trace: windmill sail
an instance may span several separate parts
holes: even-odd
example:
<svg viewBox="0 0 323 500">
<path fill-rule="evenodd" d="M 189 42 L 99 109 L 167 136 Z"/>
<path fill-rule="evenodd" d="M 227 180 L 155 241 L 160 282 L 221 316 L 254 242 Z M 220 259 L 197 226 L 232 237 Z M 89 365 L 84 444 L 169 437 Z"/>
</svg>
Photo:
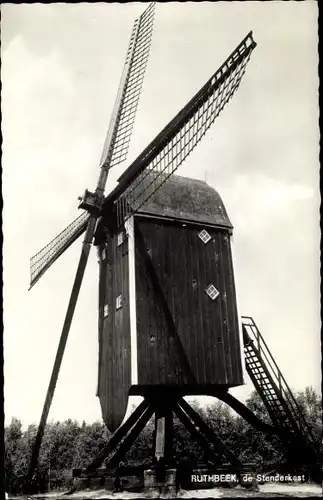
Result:
<svg viewBox="0 0 323 500">
<path fill-rule="evenodd" d="M 113 112 L 111 118 L 100 162 L 101 172 L 98 184 L 98 190 L 102 193 L 104 189 L 109 169 L 125 160 L 126 158 L 142 86 L 150 49 L 153 28 L 154 12 L 155 3 L 151 3 L 139 18 L 135 21 L 127 52 L 126 59 Z M 89 218 L 88 214 L 84 212 L 47 245 L 31 258 L 30 267 L 31 278 L 30 289 L 51 266 L 71 245 L 86 229 Z"/>
<path fill-rule="evenodd" d="M 57 259 L 86 229 L 89 218 L 88 212 L 84 212 L 77 218 L 47 245 L 30 259 L 30 269 L 31 277 L 30 288 L 35 284 L 46 271 Z"/>
<path fill-rule="evenodd" d="M 124 173 L 119 179 L 119 184 L 109 196 L 110 200 L 114 201 L 117 217 L 118 225 L 122 225 L 130 215 L 140 209 L 167 180 L 177 169 L 200 141 L 239 86 L 252 52 L 256 45 L 251 31 L 242 41 L 222 65 L 202 88 L 162 131 Z"/>
<path fill-rule="evenodd" d="M 151 3 L 141 16 L 135 21 L 131 37 L 117 97 L 111 121 L 112 125 L 108 130 L 101 158 L 101 165 L 112 167 L 120 163 L 126 159 L 132 132 L 136 111 L 137 109 L 150 50 L 153 27 L 155 3 Z"/>
<path fill-rule="evenodd" d="M 83 279 L 99 214 L 98 209 L 101 205 L 109 171 L 113 160 L 115 165 L 120 159 L 120 154 L 128 148 L 128 135 L 119 134 L 120 126 L 128 127 L 129 122 L 133 124 L 133 101 L 129 99 L 128 89 L 134 90 L 132 86 L 134 82 L 138 82 L 141 89 L 143 67 L 145 67 L 147 54 L 146 49 L 146 44 L 142 45 L 144 39 L 150 43 L 152 25 L 151 20 L 154 5 L 150 5 L 141 17 L 135 23 L 135 27 L 127 55 L 127 59 L 120 85 L 113 114 L 111 118 L 98 180 L 95 193 L 87 192 L 82 203 L 89 209 L 90 215 L 81 220 L 76 224 L 77 230 L 65 230 L 60 234 L 64 236 L 64 245 L 59 244 L 59 239 L 55 238 L 46 248 L 35 256 L 32 264 L 33 272 L 32 281 L 36 281 L 76 238 L 85 229 L 85 238 L 82 245 L 81 253 L 65 317 L 51 376 L 39 425 L 32 452 L 26 487 L 29 489 L 38 460 L 39 453 L 49 412 L 54 394 L 70 328 Z M 91 211 L 89 199 L 94 204 Z M 131 109 L 131 119 L 127 114 Z M 138 97 L 134 97 L 134 102 L 137 102 Z M 138 73 L 137 68 L 142 68 Z M 144 60 L 144 66 L 141 65 Z"/>
</svg>

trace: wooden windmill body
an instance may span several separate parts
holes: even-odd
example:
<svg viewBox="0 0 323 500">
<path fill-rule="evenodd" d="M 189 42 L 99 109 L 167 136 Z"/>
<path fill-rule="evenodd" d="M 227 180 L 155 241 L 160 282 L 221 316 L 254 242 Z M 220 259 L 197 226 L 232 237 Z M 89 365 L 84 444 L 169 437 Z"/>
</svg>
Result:
<svg viewBox="0 0 323 500">
<path fill-rule="evenodd" d="M 37 463 L 39 452 L 91 246 L 93 242 L 98 246 L 100 266 L 99 301 L 99 364 L 98 391 L 104 420 L 112 431 L 121 423 L 126 410 L 128 394 L 140 394 L 154 398 L 156 387 L 177 389 L 177 397 L 189 394 L 206 394 L 214 387 L 225 390 L 242 383 L 242 365 L 230 245 L 231 224 L 219 195 L 203 182 L 172 176 L 201 140 L 239 87 L 256 43 L 250 31 L 214 74 L 122 174 L 115 189 L 105 197 L 104 193 L 110 169 L 126 159 L 150 48 L 153 24 L 154 8 L 153 2 L 134 23 L 123 71 L 100 162 L 100 172 L 94 192 L 86 190 L 79 204 L 82 214 L 31 259 L 31 288 L 80 235 L 85 235 L 51 377 L 32 453 L 28 482 L 32 480 Z M 159 414 L 162 409 L 156 398 L 148 411 L 142 406 L 136 431 L 130 433 L 132 439 L 153 411 Z"/>
<path fill-rule="evenodd" d="M 232 227 L 223 203 L 218 193 L 205 182 L 174 175 L 144 207 L 115 232 L 109 229 L 109 217 L 104 215 L 98 227 L 96 241 L 99 251 L 100 279 L 99 288 L 99 357 L 98 390 L 104 420 L 110 430 L 114 430 L 120 425 L 127 407 L 128 393 L 141 395 L 148 387 L 156 389 L 161 386 L 178 387 L 185 394 L 208 394 L 211 387 L 226 389 L 243 384 L 240 339 L 230 242 Z"/>
<path fill-rule="evenodd" d="M 97 246 L 100 273 L 99 282 L 99 349 L 97 394 L 100 400 L 103 419 L 109 429 L 115 432 L 107 444 L 85 471 L 88 476 L 109 456 L 109 468 L 116 467 L 153 414 L 156 418 L 155 458 L 164 458 L 166 464 L 172 463 L 171 447 L 173 412 L 180 419 L 203 449 L 206 457 L 212 463 L 220 463 L 214 453 L 215 448 L 239 469 L 241 463 L 182 397 L 189 395 L 212 395 L 220 398 L 260 431 L 275 432 L 275 427 L 283 429 L 280 434 L 287 444 L 304 442 L 310 433 L 290 391 L 252 318 L 243 324 L 243 337 L 239 333 L 239 325 L 231 250 L 232 226 L 219 194 L 204 182 L 173 175 L 201 140 L 237 90 L 256 44 L 250 31 L 205 84 L 123 173 L 113 191 L 104 196 L 109 170 L 126 159 L 149 52 L 153 26 L 154 4 L 150 4 L 143 14 L 135 21 L 117 96 L 100 163 L 100 172 L 95 191 L 86 190 L 79 205 L 83 213 L 31 259 L 31 288 L 81 234 L 85 236 L 41 417 L 32 452 L 26 490 L 31 489 L 41 444 L 92 242 Z M 244 351 L 247 370 L 272 419 L 274 427 L 260 421 L 250 410 L 228 393 L 228 389 L 243 384 L 242 345 Z M 144 399 L 126 421 L 122 423 L 127 407 L 128 395 L 141 395 Z M 298 449 L 299 457 L 306 449 L 311 461 L 316 455 L 306 445 Z M 213 452 L 208 445 L 208 441 L 214 445 Z"/>
</svg>

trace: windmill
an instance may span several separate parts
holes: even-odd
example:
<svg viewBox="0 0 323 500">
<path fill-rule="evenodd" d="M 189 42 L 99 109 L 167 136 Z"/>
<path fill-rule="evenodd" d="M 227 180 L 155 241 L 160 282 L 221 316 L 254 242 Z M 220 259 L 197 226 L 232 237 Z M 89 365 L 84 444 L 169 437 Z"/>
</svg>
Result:
<svg viewBox="0 0 323 500">
<path fill-rule="evenodd" d="M 230 245 L 231 224 L 220 196 L 206 184 L 173 175 L 203 137 L 238 88 L 256 44 L 251 31 L 195 95 L 122 174 L 115 189 L 104 197 L 109 170 L 126 159 L 151 43 L 155 6 L 153 2 L 134 23 L 121 80 L 100 163 L 100 172 L 95 192 L 86 190 L 79 204 L 82 214 L 31 259 L 31 288 L 80 235 L 85 235 L 51 377 L 31 458 L 29 480 L 33 476 L 70 328 L 92 243 L 98 248 L 100 270 L 99 291 L 99 374 L 98 391 L 104 420 L 110 430 L 116 431 L 108 445 L 88 470 L 94 469 L 125 438 L 110 464 L 116 464 L 152 415 L 156 413 L 156 457 L 171 455 L 165 449 L 165 435 L 170 436 L 173 411 L 182 420 L 210 456 L 205 440 L 197 433 L 196 426 L 204 430 L 209 440 L 218 446 L 234 464 L 239 463 L 196 415 L 182 397 L 189 394 L 212 394 L 226 400 L 228 388 L 242 384 L 241 337 L 239 333 Z M 204 251 L 204 262 L 214 263 L 214 279 L 209 276 L 199 279 L 205 269 L 190 267 L 189 288 L 175 271 L 181 264 L 178 254 L 200 243 L 195 258 Z M 126 422 L 122 424 L 129 394 L 141 395 L 145 399 Z M 201 317 L 197 327 L 208 332 L 202 342 L 192 328 L 194 309 Z M 160 250 L 164 241 L 177 256 L 177 267 L 169 259 L 169 253 Z M 187 324 L 177 325 L 181 312 L 188 317 Z M 172 295 L 177 285 L 181 291 Z M 205 349 L 205 340 L 209 341 L 209 348 Z M 148 317 L 151 324 L 145 324 Z"/>
</svg>

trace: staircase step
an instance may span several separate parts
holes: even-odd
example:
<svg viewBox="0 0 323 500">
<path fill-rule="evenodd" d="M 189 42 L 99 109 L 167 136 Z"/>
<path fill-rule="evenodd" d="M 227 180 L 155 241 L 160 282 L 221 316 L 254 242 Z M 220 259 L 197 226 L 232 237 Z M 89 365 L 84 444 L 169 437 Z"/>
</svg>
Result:
<svg viewBox="0 0 323 500">
<path fill-rule="evenodd" d="M 313 442 L 312 433 L 306 422 L 300 412 L 295 402 L 292 394 L 287 384 L 279 370 L 253 319 L 248 317 L 246 318 L 247 324 L 243 323 L 244 334 L 247 333 L 247 341 L 244 347 L 246 366 L 248 372 L 258 392 L 261 396 L 272 420 L 275 425 L 290 432 L 294 437 L 300 441 L 308 437 L 309 443 Z M 263 352 L 271 362 L 271 366 L 268 366 L 268 362 L 262 355 Z"/>
</svg>

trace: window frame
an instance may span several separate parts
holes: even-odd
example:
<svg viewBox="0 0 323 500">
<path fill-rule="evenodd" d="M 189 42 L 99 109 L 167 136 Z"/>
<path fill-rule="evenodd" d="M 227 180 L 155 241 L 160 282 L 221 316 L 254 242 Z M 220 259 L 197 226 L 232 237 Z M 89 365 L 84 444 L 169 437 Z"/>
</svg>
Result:
<svg viewBox="0 0 323 500">
<path fill-rule="evenodd" d="M 205 292 L 211 300 L 215 301 L 219 296 L 220 294 L 219 290 L 217 289 L 213 283 L 211 283 L 205 288 Z"/>
<path fill-rule="evenodd" d="M 205 228 L 198 233 L 198 235 L 199 239 L 206 245 L 212 238 L 212 237 Z"/>
<path fill-rule="evenodd" d="M 117 246 L 119 247 L 123 244 L 125 240 L 125 236 L 123 231 L 119 231 L 121 232 L 117 233 Z"/>
<path fill-rule="evenodd" d="M 116 310 L 118 310 L 122 308 L 122 294 L 119 294 L 116 298 Z"/>
</svg>

